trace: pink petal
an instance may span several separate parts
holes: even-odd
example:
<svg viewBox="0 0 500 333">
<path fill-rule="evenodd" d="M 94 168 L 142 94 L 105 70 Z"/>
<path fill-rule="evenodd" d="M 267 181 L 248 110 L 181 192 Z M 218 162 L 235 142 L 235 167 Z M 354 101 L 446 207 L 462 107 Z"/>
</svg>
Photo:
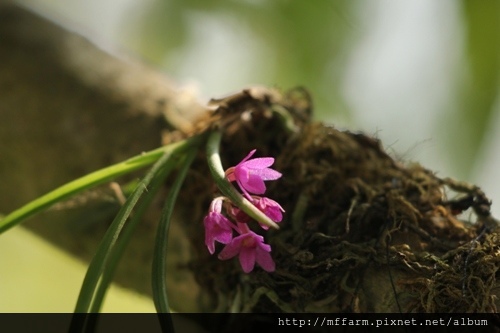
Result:
<svg viewBox="0 0 500 333">
<path fill-rule="evenodd" d="M 283 215 L 281 211 L 276 207 L 268 207 L 264 212 L 266 216 L 267 216 L 272 220 L 275 222 L 281 222 Z"/>
<path fill-rule="evenodd" d="M 248 178 L 248 179 L 241 180 L 240 178 L 239 183 L 240 187 L 244 188 L 245 190 L 254 194 L 261 194 L 265 193 L 266 189 L 266 187 L 263 180 L 257 175 L 250 174 Z"/>
<path fill-rule="evenodd" d="M 248 273 L 252 271 L 255 265 L 256 255 L 255 250 L 257 249 L 254 247 L 242 247 L 239 258 L 240 263 L 244 272 Z"/>
<path fill-rule="evenodd" d="M 231 258 L 235 256 L 240 252 L 241 248 L 241 236 L 237 236 L 239 237 L 234 238 L 231 242 L 223 248 L 223 250 L 219 253 L 218 258 L 221 260 L 226 260 Z"/>
<path fill-rule="evenodd" d="M 219 243 L 226 244 L 230 243 L 232 239 L 232 232 L 224 229 L 221 229 L 214 233 L 214 240 L 218 241 Z"/>
<path fill-rule="evenodd" d="M 260 249 L 265 252 L 271 252 L 271 247 L 270 245 L 263 242 L 263 237 L 258 245 L 257 245 L 259 249 Z"/>
<path fill-rule="evenodd" d="M 275 170 L 268 168 L 264 168 L 266 169 L 259 170 L 255 170 L 255 172 L 254 173 L 258 175 L 263 180 L 274 180 L 279 179 L 282 175 L 281 173 Z"/>
<path fill-rule="evenodd" d="M 248 168 L 240 167 L 236 167 L 234 170 L 234 176 L 236 180 L 244 180 L 249 178 L 251 174 L 250 170 L 246 169 Z"/>
<path fill-rule="evenodd" d="M 217 241 L 224 244 L 231 242 L 232 238 L 232 231 L 230 225 L 230 221 L 221 214 L 212 212 L 204 218 L 205 232 L 205 244 L 212 255 L 215 251 L 215 246 L 214 242 Z"/>
<path fill-rule="evenodd" d="M 252 159 L 242 163 L 240 163 L 240 166 L 243 166 L 247 168 L 256 169 L 263 169 L 268 167 L 272 165 L 273 164 L 275 159 L 271 157 L 267 157 L 265 158 L 258 158 Z"/>
<path fill-rule="evenodd" d="M 215 251 L 215 247 L 213 234 L 212 229 L 212 223 L 213 223 L 210 217 L 210 215 L 208 215 L 204 218 L 205 232 L 205 244 L 212 255 Z"/>
<path fill-rule="evenodd" d="M 271 199 L 264 197 L 255 197 L 252 201 L 256 207 L 272 220 L 275 222 L 279 222 L 283 219 L 283 215 L 284 209 L 275 201 Z M 269 228 L 265 225 L 261 225 L 262 228 L 266 230 Z"/>
<path fill-rule="evenodd" d="M 208 249 L 210 254 L 214 254 L 215 250 L 215 243 L 213 239 L 214 238 L 210 236 L 209 237 L 208 232 L 205 237 L 205 244 Z"/>
<path fill-rule="evenodd" d="M 259 265 L 261 267 L 266 271 L 269 272 L 273 272 L 275 269 L 275 263 L 272 258 L 270 254 L 264 250 L 260 249 L 262 248 L 257 247 L 255 253 L 256 257 L 255 258 L 256 261 Z"/>
</svg>

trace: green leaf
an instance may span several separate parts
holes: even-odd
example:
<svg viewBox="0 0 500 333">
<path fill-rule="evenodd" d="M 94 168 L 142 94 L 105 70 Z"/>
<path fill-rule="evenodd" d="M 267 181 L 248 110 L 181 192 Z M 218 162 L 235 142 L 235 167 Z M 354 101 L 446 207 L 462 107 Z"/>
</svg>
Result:
<svg viewBox="0 0 500 333">
<path fill-rule="evenodd" d="M 138 185 L 134 191 L 129 197 L 108 229 L 101 243 L 98 248 L 96 253 L 90 264 L 82 286 L 78 300 L 75 308 L 75 312 L 80 313 L 86 313 L 91 312 L 94 300 L 101 278 L 106 266 L 110 264 L 110 259 L 115 246 L 120 236 L 126 222 L 135 206 L 148 187 L 151 181 L 158 175 L 170 171 L 172 167 L 172 152 L 167 152 L 159 159 L 148 173 Z"/>
<path fill-rule="evenodd" d="M 168 301 L 166 285 L 166 258 L 168 238 L 169 228 L 172 214 L 179 191 L 191 164 L 196 154 L 196 151 L 192 151 L 185 158 L 178 174 L 166 200 L 161 219 L 158 226 L 155 246 L 153 258 L 152 273 L 152 285 L 154 302 L 158 313 L 169 313 L 170 311 Z M 162 320 L 162 326 L 166 326 L 172 324 Z"/>
<path fill-rule="evenodd" d="M 108 229 L 91 262 L 88 269 L 82 285 L 75 309 L 75 313 L 83 313 L 98 312 L 100 308 L 116 267 L 127 243 L 130 237 L 131 231 L 151 201 L 159 186 L 164 179 L 172 169 L 175 164 L 171 159 L 172 153 L 165 153 L 157 162 L 148 173 L 141 181 L 130 196 Z M 96 322 L 93 317 L 75 315 L 72 320 L 70 328 L 70 332 L 76 332 L 91 331 L 95 329 Z M 125 229 L 125 224 L 138 200 L 142 199 L 137 210 L 127 227 Z M 144 197 L 141 198 L 142 195 L 151 182 L 151 187 Z M 125 235 L 120 235 L 123 230 L 129 230 L 129 232 L 124 232 Z"/>
<path fill-rule="evenodd" d="M 76 313 L 99 312 L 108 289 L 119 262 L 141 218 L 166 178 L 178 163 L 178 155 L 186 150 L 181 148 L 177 150 L 167 151 L 154 165 L 146 175 L 137 185 L 108 229 L 89 267 L 83 283 L 75 309 Z M 94 331 L 96 323 L 93 317 L 75 315 L 72 321 L 70 329 L 73 332 Z M 188 156 L 194 156 L 201 141 L 201 137 L 186 140 L 189 145 Z"/>
<path fill-rule="evenodd" d="M 131 172 L 151 164 L 158 160 L 163 154 L 172 152 L 179 153 L 186 150 L 196 142 L 200 141 L 201 137 L 198 136 L 168 145 L 131 158 L 123 162 L 104 168 L 72 181 L 30 202 L 18 209 L 5 216 L 0 222 L 0 234 L 20 223 L 26 219 L 58 202 L 83 191 L 111 180 L 117 177 Z"/>
<path fill-rule="evenodd" d="M 111 253 L 102 273 L 102 277 L 101 279 L 94 297 L 90 311 L 92 313 L 96 313 L 100 311 L 105 295 L 111 283 L 117 267 L 136 228 L 145 212 L 150 205 L 156 194 L 163 184 L 166 178 L 177 164 L 177 161 L 169 161 L 154 177 L 150 184 L 147 191 L 139 201 L 129 222 L 127 222 L 123 229 L 122 233 L 115 244 L 115 248 Z"/>
<path fill-rule="evenodd" d="M 465 177 L 469 176 L 476 163 L 487 133 L 492 123 L 499 98 L 500 76 L 500 2 L 495 0 L 474 1 L 470 0 L 461 1 L 463 10 L 462 17 L 465 36 L 464 44 L 465 58 L 465 73 L 455 97 L 457 101 L 455 108 L 445 123 L 445 132 L 450 150 L 455 148 L 453 166 Z M 443 132 L 443 123 L 436 124 Z"/>
</svg>

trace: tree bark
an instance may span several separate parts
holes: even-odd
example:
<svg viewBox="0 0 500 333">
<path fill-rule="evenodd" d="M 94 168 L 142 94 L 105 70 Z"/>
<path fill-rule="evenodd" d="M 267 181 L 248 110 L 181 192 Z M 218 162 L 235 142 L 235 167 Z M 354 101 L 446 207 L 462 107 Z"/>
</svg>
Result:
<svg viewBox="0 0 500 333">
<path fill-rule="evenodd" d="M 0 212 L 5 214 L 71 180 L 114 163 L 119 162 L 145 151 L 159 147 L 162 143 L 162 132 L 171 130 L 190 131 L 192 118 L 204 110 L 191 93 L 179 89 L 163 75 L 139 62 L 107 53 L 88 40 L 57 25 L 23 8 L 8 2 L 0 2 L 0 177 L 1 181 Z M 65 210 L 51 211 L 29 220 L 25 225 L 72 253 L 89 261 L 108 223 L 90 228 L 87 221 L 91 219 L 88 211 Z M 149 282 L 144 273 L 150 271 L 150 246 L 155 228 L 143 226 L 143 241 L 134 240 L 130 247 L 127 267 L 122 267 L 118 274 L 120 283 L 144 293 L 150 293 Z M 68 224 L 68 218 L 77 222 Z"/>
<path fill-rule="evenodd" d="M 27 198 L 33 198 L 77 176 L 124 159 L 161 144 L 160 132 L 166 128 L 189 129 L 189 116 L 200 111 L 201 107 L 189 93 L 180 91 L 162 75 L 133 60 L 116 57 L 103 51 L 89 41 L 19 7 L 4 3 L 0 8 L 0 113 L 2 117 L 0 124 L 1 155 L 0 172 L 10 177 L 3 177 L 1 204 L 1 211 L 11 210 L 25 202 Z"/>
</svg>

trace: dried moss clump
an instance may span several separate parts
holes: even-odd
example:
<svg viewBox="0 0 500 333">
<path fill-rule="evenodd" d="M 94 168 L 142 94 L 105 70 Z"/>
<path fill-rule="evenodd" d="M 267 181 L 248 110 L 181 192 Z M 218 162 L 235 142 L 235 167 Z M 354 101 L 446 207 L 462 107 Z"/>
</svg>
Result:
<svg viewBox="0 0 500 333">
<path fill-rule="evenodd" d="M 272 90 L 250 90 L 213 102 L 215 110 L 208 121 L 200 122 L 201 127 L 218 123 L 224 130 L 222 150 L 225 166 L 235 165 L 250 150 L 256 148 L 261 156 L 276 156 L 275 168 L 284 174 L 283 178 L 269 185 L 268 195 L 282 204 L 287 213 L 280 230 L 266 233 L 267 240 L 272 246 L 277 268 L 271 275 L 259 269 L 247 275 L 242 272 L 237 262 L 221 262 L 214 256 L 209 256 L 203 245 L 202 219 L 211 197 L 211 193 L 195 204 L 190 216 L 189 232 L 196 255 L 190 265 L 208 301 L 204 310 L 266 312 L 491 312 L 497 311 L 498 278 L 500 239 L 498 223 L 490 214 L 490 201 L 478 187 L 448 179 L 442 179 L 418 164 L 405 165 L 395 160 L 384 151 L 379 141 L 363 134 L 344 131 L 310 121 L 311 104 L 306 91 L 298 89 L 282 94 Z M 213 185 L 194 174 L 187 195 Z M 293 116 L 294 124 L 286 123 L 281 116 L 284 112 Z"/>
</svg>

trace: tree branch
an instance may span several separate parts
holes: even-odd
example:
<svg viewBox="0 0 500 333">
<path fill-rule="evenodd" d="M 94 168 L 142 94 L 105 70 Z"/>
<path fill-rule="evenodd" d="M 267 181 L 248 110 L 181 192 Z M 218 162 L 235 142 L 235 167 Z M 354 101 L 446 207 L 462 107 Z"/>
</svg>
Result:
<svg viewBox="0 0 500 333">
<path fill-rule="evenodd" d="M 109 54 L 86 39 L 10 2 L 0 2 L 0 171 L 1 186 L 0 197 L 0 213 L 8 213 L 29 201 L 75 178 L 162 145 L 162 131 L 173 129 L 189 132 L 192 119 L 204 109 L 190 92 L 177 89 L 166 77 L 137 61 Z M 54 212 L 31 220 L 26 225 L 63 248 L 86 259 L 91 257 L 107 224 L 94 226 L 89 232 L 88 225 L 68 224 L 68 217 L 89 220 L 88 212 L 76 211 Z M 145 227 L 142 231 L 144 240 L 131 243 L 131 252 L 136 254 L 119 274 L 122 283 L 145 293 L 150 293 L 149 280 L 143 276 L 150 271 L 150 253 L 143 253 L 153 249 L 140 242 L 152 243 L 154 228 Z"/>
</svg>

